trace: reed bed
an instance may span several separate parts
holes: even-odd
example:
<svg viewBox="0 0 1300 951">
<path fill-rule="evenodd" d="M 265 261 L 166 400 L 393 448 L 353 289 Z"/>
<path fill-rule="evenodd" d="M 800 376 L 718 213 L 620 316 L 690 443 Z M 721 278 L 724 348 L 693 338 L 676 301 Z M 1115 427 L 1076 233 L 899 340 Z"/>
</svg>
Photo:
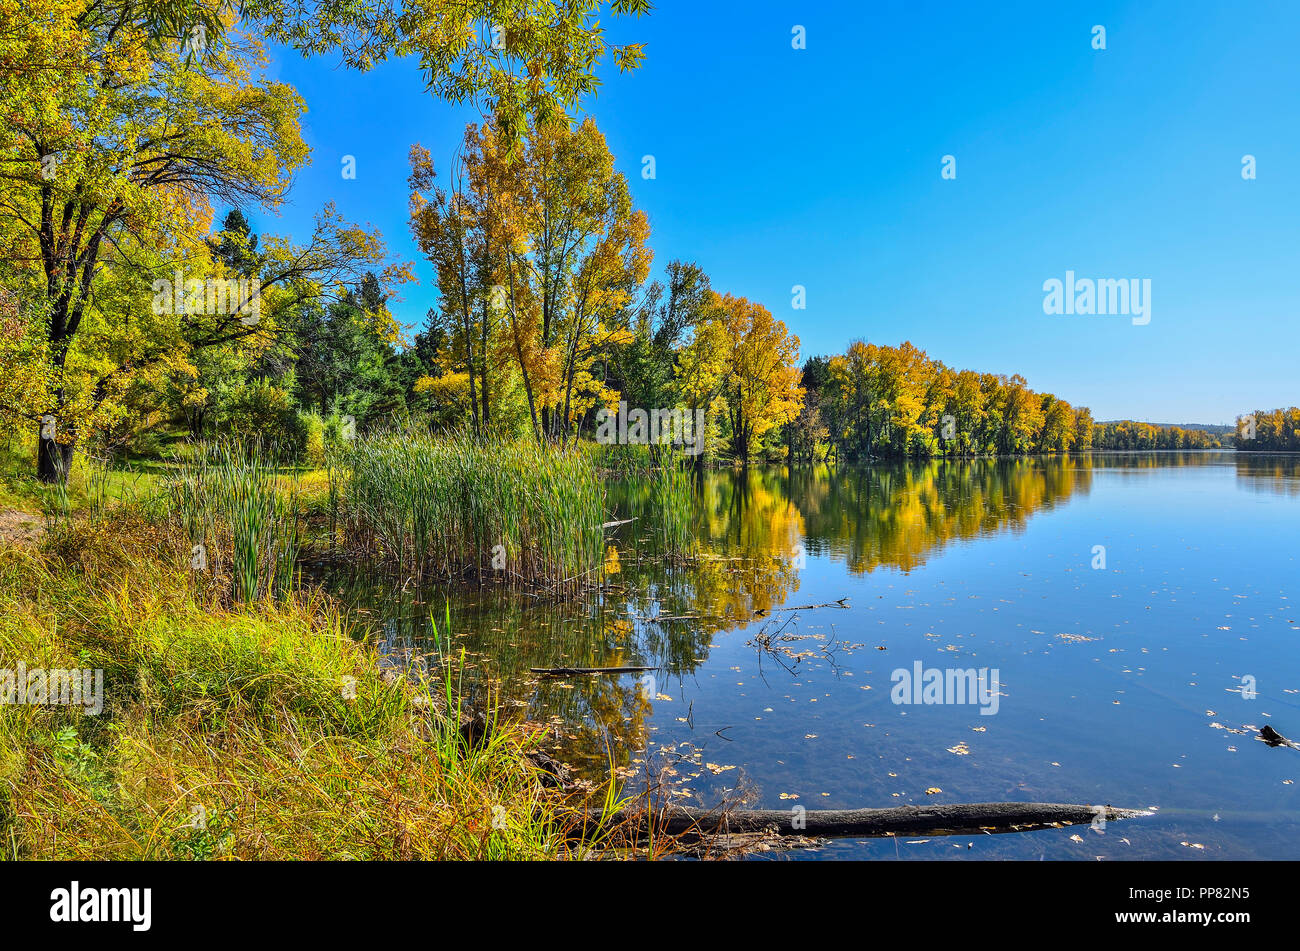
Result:
<svg viewBox="0 0 1300 951">
<path fill-rule="evenodd" d="M 258 444 L 246 445 L 225 441 L 202 444 L 167 482 L 168 516 L 184 530 L 191 546 L 191 568 L 201 576 L 229 585 L 234 602 L 251 602 L 268 597 L 285 598 L 293 588 L 295 563 L 300 545 L 301 530 L 296 479 L 281 479 L 278 456 Z"/>
<path fill-rule="evenodd" d="M 626 478 L 644 475 L 659 466 L 665 450 L 660 447 L 647 444 L 631 443 L 580 443 L 581 449 L 589 454 L 595 463 L 604 474 L 617 478 Z"/>
<path fill-rule="evenodd" d="M 578 450 L 543 446 L 531 441 L 477 441 L 465 435 L 441 436 L 411 431 L 380 433 L 351 442 L 337 462 L 336 473 L 342 482 L 340 527 L 345 545 L 407 574 L 443 578 L 500 579 L 506 583 L 578 588 L 603 565 L 606 497 L 602 479 L 589 454 Z"/>
</svg>

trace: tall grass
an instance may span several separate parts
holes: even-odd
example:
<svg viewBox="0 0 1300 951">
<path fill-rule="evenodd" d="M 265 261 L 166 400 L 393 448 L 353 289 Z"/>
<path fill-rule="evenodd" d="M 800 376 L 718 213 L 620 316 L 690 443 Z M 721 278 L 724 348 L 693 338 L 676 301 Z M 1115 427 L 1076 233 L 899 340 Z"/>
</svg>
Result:
<svg viewBox="0 0 1300 951">
<path fill-rule="evenodd" d="M 580 443 L 582 449 L 590 455 L 595 463 L 604 473 L 619 478 L 633 477 L 647 473 L 659 465 L 659 457 L 664 451 L 661 447 L 637 443 Z"/>
<path fill-rule="evenodd" d="M 342 491 L 344 541 L 355 550 L 367 552 L 409 574 L 448 578 L 500 578 L 509 582 L 555 586 L 575 585 L 602 566 L 606 501 L 603 483 L 589 455 L 577 450 L 546 447 L 531 441 L 477 441 L 464 435 L 437 436 L 411 431 L 382 433 L 355 440 L 339 460 Z"/>
<path fill-rule="evenodd" d="M 0 547 L 0 667 L 90 668 L 103 670 L 104 708 L 98 716 L 74 706 L 0 704 L 0 856 L 21 859 L 420 859 L 555 858 L 574 853 L 563 801 L 542 787 L 529 755 L 538 740 L 521 727 L 501 723 L 485 740 L 471 744 L 460 734 L 451 667 L 435 677 L 384 677 L 374 645 L 357 641 L 331 602 L 294 597 L 231 613 L 200 602 L 152 523 L 125 511 L 108 521 L 74 528 L 60 555 Z"/>
<path fill-rule="evenodd" d="M 249 446 L 224 441 L 199 445 L 191 458 L 182 462 L 167 484 L 168 515 L 183 527 L 192 547 L 191 568 L 214 579 L 228 579 L 235 602 L 251 602 L 267 597 L 284 597 L 291 591 L 301 532 L 296 480 L 281 481 L 277 456 L 257 443 Z"/>
<path fill-rule="evenodd" d="M 74 471 L 61 472 L 60 477 L 51 485 L 41 485 L 38 490 L 47 533 L 51 535 L 71 530 L 75 512 L 79 511 L 92 518 L 102 518 L 107 508 L 110 469 L 105 460 L 83 453 L 75 458 L 74 468 L 78 485 L 73 487 Z"/>
</svg>

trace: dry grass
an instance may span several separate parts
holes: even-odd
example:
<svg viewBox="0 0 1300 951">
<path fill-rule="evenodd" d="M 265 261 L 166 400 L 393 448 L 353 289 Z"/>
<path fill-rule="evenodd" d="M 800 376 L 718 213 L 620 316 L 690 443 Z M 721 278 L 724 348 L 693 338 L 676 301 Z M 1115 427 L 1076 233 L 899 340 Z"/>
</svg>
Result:
<svg viewBox="0 0 1300 951">
<path fill-rule="evenodd" d="M 543 787 L 527 755 L 533 744 L 526 729 L 504 726 L 471 747 L 458 730 L 452 665 L 420 679 L 381 676 L 373 650 L 352 637 L 330 602 L 297 595 L 276 603 L 263 600 L 233 610 L 204 602 L 185 570 L 183 539 L 161 543 L 153 524 L 121 510 L 62 535 L 49 553 L 0 546 L 0 668 L 102 668 L 105 708 L 97 717 L 77 707 L 0 704 L 0 849 L 6 857 L 24 859 L 532 859 L 571 856 L 574 844 L 559 796 Z M 605 834 L 597 828 L 586 836 L 586 847 L 599 843 Z"/>
</svg>

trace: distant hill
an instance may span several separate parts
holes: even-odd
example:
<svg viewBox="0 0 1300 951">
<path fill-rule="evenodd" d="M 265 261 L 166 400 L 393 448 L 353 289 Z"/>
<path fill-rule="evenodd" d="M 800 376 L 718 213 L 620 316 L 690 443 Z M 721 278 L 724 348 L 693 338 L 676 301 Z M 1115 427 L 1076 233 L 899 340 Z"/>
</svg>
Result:
<svg viewBox="0 0 1300 951">
<path fill-rule="evenodd" d="M 1217 435 L 1236 432 L 1235 426 L 1219 424 L 1185 423 L 1147 423 L 1157 428 L 1166 429 L 1176 427 L 1185 430 L 1200 430 Z M 1131 420 L 1104 420 L 1097 423 L 1104 425 L 1125 422 L 1146 422 Z"/>
</svg>

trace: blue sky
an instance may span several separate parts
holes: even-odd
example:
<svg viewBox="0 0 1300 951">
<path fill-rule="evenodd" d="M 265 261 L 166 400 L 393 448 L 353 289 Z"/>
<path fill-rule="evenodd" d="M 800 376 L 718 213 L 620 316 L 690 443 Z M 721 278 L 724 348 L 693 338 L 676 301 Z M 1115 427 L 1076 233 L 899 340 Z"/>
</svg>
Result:
<svg viewBox="0 0 1300 951">
<path fill-rule="evenodd" d="M 650 219 L 657 266 L 679 257 L 701 263 L 717 288 L 761 301 L 800 337 L 804 354 L 841 352 L 852 338 L 892 345 L 906 339 L 954 367 L 1024 375 L 1032 387 L 1092 408 L 1096 417 L 1220 423 L 1248 411 L 1300 403 L 1297 262 L 1300 245 L 1300 56 L 1300 4 L 1180 2 L 941 2 L 693 3 L 663 0 L 649 17 L 611 19 L 612 39 L 646 42 L 647 62 L 630 75 L 606 69 L 601 93 L 587 104 Z M 251 215 L 259 230 L 306 236 L 316 209 L 333 199 L 347 218 L 381 228 L 395 257 L 415 261 L 420 286 L 407 285 L 396 313 L 416 325 L 436 298 L 431 266 L 419 259 L 406 222 L 408 148 L 419 140 L 444 171 L 473 112 L 444 105 L 424 92 L 415 61 L 391 61 L 366 74 L 276 49 L 270 74 L 296 86 L 309 107 L 303 121 L 314 164 L 300 173 L 281 216 Z M 1151 280 L 1151 323 L 1136 327 L 1128 317 L 1043 314 L 1044 281 L 1077 277 Z M 340 177 L 343 155 L 357 158 L 356 180 Z M 1242 157 L 1255 155 L 1257 179 L 1242 180 Z M 806 310 L 792 309 L 792 286 L 806 287 Z M 641 178 L 643 155 L 655 156 L 656 179 Z M 806 49 L 791 48 L 793 26 L 806 27 Z M 1095 24 L 1106 27 L 1106 50 L 1092 49 Z M 940 177 L 945 154 L 956 159 L 956 179 Z"/>
</svg>

